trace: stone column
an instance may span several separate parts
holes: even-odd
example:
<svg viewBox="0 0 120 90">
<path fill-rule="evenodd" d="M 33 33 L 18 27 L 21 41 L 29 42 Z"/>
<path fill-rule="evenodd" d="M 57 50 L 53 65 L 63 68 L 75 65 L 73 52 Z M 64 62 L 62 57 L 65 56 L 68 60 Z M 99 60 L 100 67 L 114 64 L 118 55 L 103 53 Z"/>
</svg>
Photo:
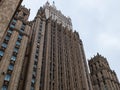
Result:
<svg viewBox="0 0 120 90">
<path fill-rule="evenodd" d="M 35 27 L 32 28 L 35 29 L 35 34 L 33 42 L 31 49 L 32 54 L 31 52 L 30 56 L 29 65 L 28 67 L 27 76 L 25 83 L 25 90 L 30 90 L 31 86 L 32 75 L 33 71 L 34 62 L 35 58 L 35 54 L 37 45 L 37 40 L 39 27 L 40 21 L 41 21 L 40 18 L 37 17 L 35 24 Z"/>
<path fill-rule="evenodd" d="M 50 40 L 51 34 L 51 18 L 50 21 L 46 22 L 48 23 L 47 26 L 47 32 L 46 30 L 47 35 L 46 33 L 47 37 L 46 48 L 46 54 L 45 58 L 46 60 L 45 65 L 46 63 L 45 68 L 45 75 L 44 86 L 44 90 L 47 90 L 47 88 L 49 85 L 49 80 L 48 82 L 49 78 L 48 75 L 49 77 L 49 72 L 48 72 L 50 67 L 48 66 L 49 64 L 50 57 L 49 59 L 50 53 L 50 44 L 51 38 Z"/>
<path fill-rule="evenodd" d="M 40 46 L 39 50 L 39 54 L 38 61 L 37 70 L 36 81 L 35 86 L 35 90 L 39 90 L 40 86 L 41 72 L 42 62 L 43 48 L 44 42 L 45 28 L 45 24 L 46 24 L 45 20 L 43 20 L 42 29 L 41 37 L 40 42 L 39 48 Z"/>
</svg>

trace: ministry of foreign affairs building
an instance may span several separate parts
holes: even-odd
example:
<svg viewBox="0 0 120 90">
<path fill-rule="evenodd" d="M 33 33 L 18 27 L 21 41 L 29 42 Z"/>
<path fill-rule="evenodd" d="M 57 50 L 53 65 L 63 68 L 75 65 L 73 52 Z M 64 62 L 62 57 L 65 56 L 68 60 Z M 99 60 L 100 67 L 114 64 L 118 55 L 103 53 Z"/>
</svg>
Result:
<svg viewBox="0 0 120 90">
<path fill-rule="evenodd" d="M 89 61 L 90 71 L 89 71 L 84 50 L 82 41 L 79 36 L 78 32 L 73 30 L 71 18 L 63 15 L 61 11 L 56 8 L 55 4 L 51 5 L 48 1 L 39 9 L 33 21 L 28 21 L 30 13 L 30 9 L 28 9 L 24 6 L 20 5 L 23 0 L 13 0 L 13 7 L 10 0 L 0 0 L 0 18 L 1 22 L 0 25 L 0 29 L 3 33 L 0 33 L 0 90 L 120 90 L 120 85 L 115 72 L 111 70 L 106 60 L 102 56 L 98 54 L 93 58 Z M 5 11 L 2 11 L 2 8 L 8 9 L 10 14 L 5 14 Z"/>
</svg>

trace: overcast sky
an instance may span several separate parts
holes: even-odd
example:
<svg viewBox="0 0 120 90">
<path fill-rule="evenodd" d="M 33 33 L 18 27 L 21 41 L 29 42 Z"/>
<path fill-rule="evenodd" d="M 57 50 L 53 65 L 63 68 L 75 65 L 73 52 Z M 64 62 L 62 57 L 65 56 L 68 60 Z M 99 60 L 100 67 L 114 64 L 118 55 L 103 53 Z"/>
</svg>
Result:
<svg viewBox="0 0 120 90">
<path fill-rule="evenodd" d="M 98 52 L 107 58 L 109 63 L 112 70 L 115 70 L 120 81 L 120 0 L 54 0 L 55 2 L 55 4 L 58 10 L 62 10 L 61 11 L 64 15 L 69 16 L 71 17 L 74 30 L 78 31 L 82 40 L 83 40 L 86 57 L 88 59 L 89 59 L 94 56 Z M 26 7 L 31 9 L 30 21 L 31 19 L 32 21 L 35 16 L 37 11 L 40 7 L 41 6 L 43 6 L 47 0 L 23 0 L 23 5 L 27 6 Z M 53 1 L 51 0 L 48 1 L 52 4 Z"/>
</svg>

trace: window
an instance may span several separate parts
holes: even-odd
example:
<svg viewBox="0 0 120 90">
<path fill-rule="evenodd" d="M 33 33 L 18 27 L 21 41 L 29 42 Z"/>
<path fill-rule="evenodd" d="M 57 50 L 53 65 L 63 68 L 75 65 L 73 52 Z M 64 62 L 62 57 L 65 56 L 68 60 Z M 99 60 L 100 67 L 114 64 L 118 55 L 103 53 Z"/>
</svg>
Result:
<svg viewBox="0 0 120 90">
<path fill-rule="evenodd" d="M 34 90 L 34 88 L 35 87 L 31 86 L 31 90 Z"/>
<path fill-rule="evenodd" d="M 11 75 L 10 74 L 6 74 L 5 79 L 3 80 L 10 81 Z"/>
<path fill-rule="evenodd" d="M 8 30 L 7 32 L 11 34 L 12 34 L 12 30 Z"/>
<path fill-rule="evenodd" d="M 21 32 L 24 32 L 24 29 L 20 29 Z"/>
<path fill-rule="evenodd" d="M 3 87 L 2 85 L 2 90 L 7 90 L 7 86 L 5 84 Z"/>
<path fill-rule="evenodd" d="M 16 45 L 18 45 L 19 47 L 20 43 L 19 40 L 18 42 L 17 40 Z"/>
<path fill-rule="evenodd" d="M 12 24 L 11 23 L 10 28 L 14 28 L 16 26 Z"/>
<path fill-rule="evenodd" d="M 36 76 L 36 72 L 34 70 L 32 74 L 34 75 L 32 76 Z"/>
<path fill-rule="evenodd" d="M 11 21 L 14 23 L 16 23 L 16 20 L 14 19 Z"/>
<path fill-rule="evenodd" d="M 21 29 L 24 30 L 25 28 L 25 24 L 22 24 Z"/>
<path fill-rule="evenodd" d="M 14 67 L 13 63 L 12 65 L 11 63 L 8 68 L 8 69 L 12 71 Z"/>
<path fill-rule="evenodd" d="M 22 39 L 22 35 L 19 34 L 18 37 L 20 39 Z"/>
<path fill-rule="evenodd" d="M 17 60 L 16 59 L 16 56 L 12 56 L 11 59 L 13 61 Z"/>
<path fill-rule="evenodd" d="M 38 59 L 38 55 L 35 55 L 35 59 Z"/>
<path fill-rule="evenodd" d="M 33 77 L 31 82 L 34 83 L 35 83 L 35 77 L 34 79 Z"/>
<path fill-rule="evenodd" d="M 8 41 L 10 38 L 9 36 L 6 36 L 5 39 L 6 40 Z"/>
<path fill-rule="evenodd" d="M 4 52 L 2 51 L 0 51 L 0 56 L 3 56 L 4 54 Z"/>
<path fill-rule="evenodd" d="M 2 47 L 7 48 L 7 44 L 6 43 L 2 43 Z"/>
<path fill-rule="evenodd" d="M 18 48 L 14 48 L 14 52 L 17 53 L 18 53 Z"/>
<path fill-rule="evenodd" d="M 36 68 L 37 68 L 37 65 L 35 63 L 33 67 Z"/>
</svg>

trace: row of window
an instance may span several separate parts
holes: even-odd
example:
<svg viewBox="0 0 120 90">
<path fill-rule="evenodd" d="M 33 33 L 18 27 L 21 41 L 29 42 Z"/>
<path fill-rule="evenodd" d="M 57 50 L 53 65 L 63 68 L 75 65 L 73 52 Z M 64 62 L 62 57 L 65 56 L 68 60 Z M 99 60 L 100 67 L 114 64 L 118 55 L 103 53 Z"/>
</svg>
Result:
<svg viewBox="0 0 120 90">
<path fill-rule="evenodd" d="M 39 53 L 39 47 L 41 36 L 41 31 L 42 25 L 40 25 L 40 27 L 37 40 L 37 45 L 36 50 L 34 63 L 32 76 L 31 85 L 31 90 L 34 90 L 34 86 L 36 78 L 37 68 L 38 59 Z"/>
<path fill-rule="evenodd" d="M 4 82 L 7 82 L 7 84 L 5 83 L 3 84 L 2 89 L 3 90 L 8 90 L 8 85 L 12 74 L 13 68 L 14 70 L 14 65 L 17 58 L 18 51 L 21 43 L 22 37 L 24 35 L 20 34 L 19 33 L 18 38 L 16 42 L 16 44 L 13 51 L 13 55 L 11 56 L 10 63 L 8 67 L 8 70 L 6 76 L 5 74 Z M 14 22 L 15 22 L 15 21 L 14 20 Z"/>
<path fill-rule="evenodd" d="M 5 38 L 2 44 L 1 45 L 0 54 L 0 58 L 1 60 L 3 56 L 6 48 L 7 48 L 9 40 L 10 40 L 11 35 L 13 31 L 14 26 L 15 28 L 16 20 L 14 18 L 13 21 L 12 21 L 8 30 Z"/>
</svg>

